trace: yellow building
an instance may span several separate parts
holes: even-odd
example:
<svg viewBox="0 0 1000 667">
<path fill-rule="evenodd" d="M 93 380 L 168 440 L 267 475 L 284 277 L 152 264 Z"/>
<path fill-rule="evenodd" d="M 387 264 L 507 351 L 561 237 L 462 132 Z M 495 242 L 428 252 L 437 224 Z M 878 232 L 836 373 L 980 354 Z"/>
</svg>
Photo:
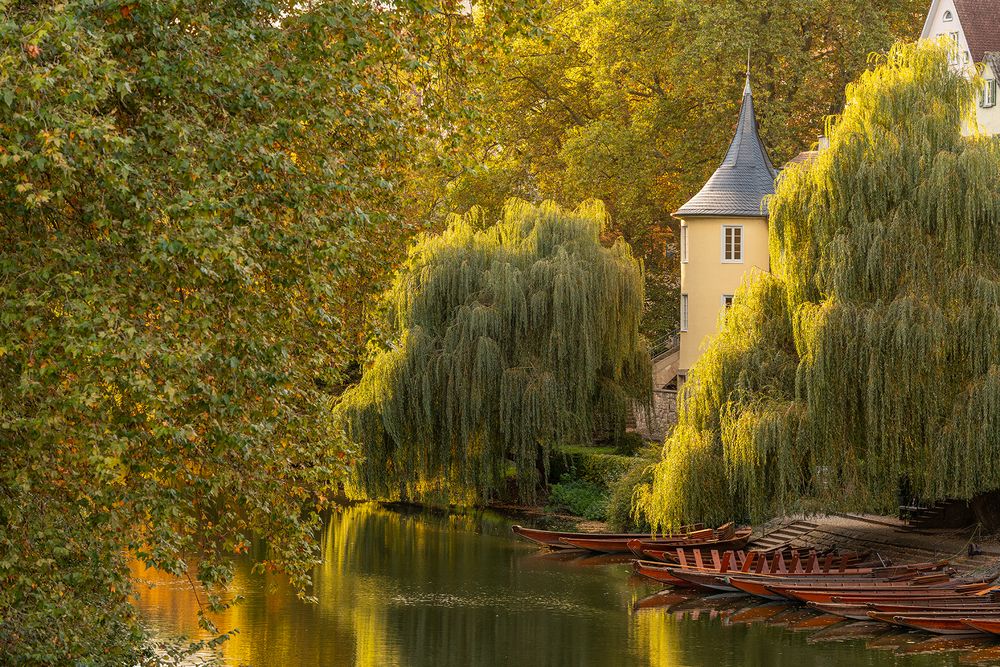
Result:
<svg viewBox="0 0 1000 667">
<path fill-rule="evenodd" d="M 777 173 L 759 136 L 749 78 L 744 89 L 742 106 L 735 135 L 721 165 L 698 193 L 673 214 L 681 221 L 681 274 L 680 347 L 677 365 L 677 385 L 681 385 L 709 339 L 716 331 L 718 318 L 731 303 L 737 288 L 748 271 L 769 271 L 768 236 L 768 215 L 765 197 L 773 193 Z"/>
</svg>

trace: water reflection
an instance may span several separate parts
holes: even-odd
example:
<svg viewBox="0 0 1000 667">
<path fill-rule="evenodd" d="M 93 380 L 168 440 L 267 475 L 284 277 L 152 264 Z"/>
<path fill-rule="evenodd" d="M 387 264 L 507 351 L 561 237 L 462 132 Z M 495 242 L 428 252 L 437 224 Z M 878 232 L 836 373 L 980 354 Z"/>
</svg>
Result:
<svg viewBox="0 0 1000 667">
<path fill-rule="evenodd" d="M 322 536 L 323 561 L 314 574 L 316 605 L 299 601 L 281 576 L 250 573 L 251 560 L 239 561 L 232 590 L 246 600 L 215 619 L 220 629 L 239 628 L 239 633 L 223 646 L 226 665 L 418 666 L 516 665 L 520 666 L 633 665 L 640 667 L 830 665 L 956 665 L 961 654 L 983 660 L 996 655 L 995 645 L 943 646 L 947 653 L 926 654 L 932 647 L 926 635 L 887 634 L 883 625 L 831 623 L 831 619 L 783 605 L 757 605 L 738 595 L 703 597 L 682 593 L 649 597 L 658 587 L 630 575 L 627 565 L 570 554 L 546 555 L 510 536 L 510 519 L 488 513 L 451 515 L 387 510 L 375 504 L 348 506 L 330 518 Z M 197 636 L 198 599 L 188 583 L 135 567 L 135 574 L 158 584 L 141 592 L 140 607 L 152 626 L 164 634 L 182 632 Z"/>
</svg>

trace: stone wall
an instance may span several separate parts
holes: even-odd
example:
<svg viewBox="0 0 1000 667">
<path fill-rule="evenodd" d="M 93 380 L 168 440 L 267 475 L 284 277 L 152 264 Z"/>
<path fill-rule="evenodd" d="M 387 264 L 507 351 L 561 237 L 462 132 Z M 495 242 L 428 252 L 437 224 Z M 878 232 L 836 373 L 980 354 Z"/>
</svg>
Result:
<svg viewBox="0 0 1000 667">
<path fill-rule="evenodd" d="M 650 440 L 662 442 L 668 432 L 677 422 L 677 390 L 653 389 L 653 408 L 650 423 L 647 423 L 646 416 L 642 410 L 637 410 L 635 416 L 635 432 Z"/>
</svg>

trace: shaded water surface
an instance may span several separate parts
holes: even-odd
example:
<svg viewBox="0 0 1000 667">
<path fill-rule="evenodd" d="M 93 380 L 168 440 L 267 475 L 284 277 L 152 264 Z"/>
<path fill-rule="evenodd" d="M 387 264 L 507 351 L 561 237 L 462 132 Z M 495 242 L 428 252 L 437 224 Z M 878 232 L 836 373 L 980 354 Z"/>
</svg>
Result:
<svg viewBox="0 0 1000 667">
<path fill-rule="evenodd" d="M 840 624 L 823 628 L 824 621 L 805 611 L 775 606 L 761 608 L 735 596 L 663 600 L 675 605 L 632 611 L 632 605 L 658 588 L 631 576 L 626 565 L 543 554 L 509 534 L 510 519 L 489 513 L 462 515 L 395 512 L 372 504 L 347 507 L 330 519 L 323 534 L 323 562 L 315 573 L 316 604 L 302 603 L 278 576 L 251 574 L 249 561 L 240 563 L 233 591 L 246 599 L 219 618 L 219 629 L 239 628 L 239 633 L 223 646 L 225 664 L 270 667 L 299 665 L 422 666 L 514 665 L 518 667 L 568 665 L 676 667 L 681 666 L 913 666 L 981 664 L 1000 665 L 999 646 L 985 640 L 939 641 L 920 634 L 888 634 L 872 624 Z M 140 606 L 151 627 L 163 634 L 196 633 L 197 599 L 188 582 L 173 581 L 137 569 L 137 574 L 156 583 L 154 588 L 141 587 Z"/>
</svg>

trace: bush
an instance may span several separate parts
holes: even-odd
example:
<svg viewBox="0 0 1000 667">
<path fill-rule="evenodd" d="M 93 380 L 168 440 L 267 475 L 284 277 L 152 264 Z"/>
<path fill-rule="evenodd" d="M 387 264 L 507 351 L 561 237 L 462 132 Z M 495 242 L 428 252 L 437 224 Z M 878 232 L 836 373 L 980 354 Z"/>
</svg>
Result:
<svg viewBox="0 0 1000 667">
<path fill-rule="evenodd" d="M 615 453 L 620 456 L 635 457 L 647 444 L 647 440 L 637 433 L 631 432 L 626 432 L 615 444 Z"/>
<path fill-rule="evenodd" d="M 565 477 L 571 477 L 589 482 L 595 485 L 609 488 L 621 478 L 633 463 L 633 457 L 615 454 L 613 448 L 580 446 L 572 447 L 558 447 L 553 451 L 550 461 L 549 480 L 557 479 L 563 483 Z"/>
<path fill-rule="evenodd" d="M 649 486 L 653 480 L 653 466 L 658 459 L 660 447 L 654 445 L 646 447 L 638 457 L 631 459 L 631 464 L 625 472 L 611 485 L 607 511 L 607 520 L 615 531 L 643 531 L 651 529 L 648 523 L 643 517 L 637 521 L 633 511 L 633 497 L 637 488 L 641 486 Z"/>
<path fill-rule="evenodd" d="M 588 481 L 564 476 L 559 483 L 552 485 L 550 489 L 549 503 L 547 507 L 548 511 L 568 512 L 592 520 L 606 520 L 609 501 L 607 489 Z"/>
</svg>

